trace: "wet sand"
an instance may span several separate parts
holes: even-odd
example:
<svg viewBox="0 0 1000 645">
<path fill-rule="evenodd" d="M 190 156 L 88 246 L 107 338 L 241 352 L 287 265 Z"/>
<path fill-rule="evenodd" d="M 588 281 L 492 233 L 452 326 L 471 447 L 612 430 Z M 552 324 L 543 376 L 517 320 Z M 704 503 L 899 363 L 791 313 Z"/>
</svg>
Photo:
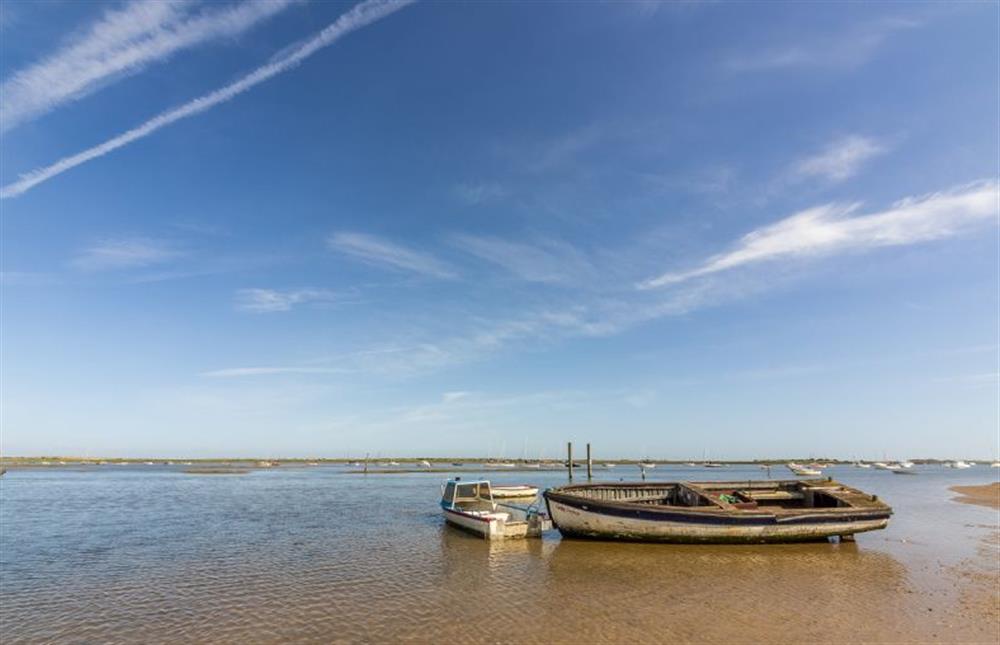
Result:
<svg viewBox="0 0 1000 645">
<path fill-rule="evenodd" d="M 995 483 L 972 486 L 953 486 L 948 489 L 961 495 L 958 497 L 953 500 L 963 503 L 986 506 L 995 509 L 1000 509 L 1000 482 L 993 482 Z"/>
</svg>

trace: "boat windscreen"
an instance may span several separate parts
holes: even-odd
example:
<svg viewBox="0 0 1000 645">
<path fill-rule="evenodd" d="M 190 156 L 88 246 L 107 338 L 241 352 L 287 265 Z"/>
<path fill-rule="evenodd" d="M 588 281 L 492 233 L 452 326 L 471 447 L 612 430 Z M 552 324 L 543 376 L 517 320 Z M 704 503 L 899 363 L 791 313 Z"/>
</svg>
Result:
<svg viewBox="0 0 1000 645">
<path fill-rule="evenodd" d="M 457 487 L 457 494 L 454 501 L 483 499 L 488 500 L 492 499 L 488 482 L 476 482 L 472 483 L 459 484 Z"/>
</svg>

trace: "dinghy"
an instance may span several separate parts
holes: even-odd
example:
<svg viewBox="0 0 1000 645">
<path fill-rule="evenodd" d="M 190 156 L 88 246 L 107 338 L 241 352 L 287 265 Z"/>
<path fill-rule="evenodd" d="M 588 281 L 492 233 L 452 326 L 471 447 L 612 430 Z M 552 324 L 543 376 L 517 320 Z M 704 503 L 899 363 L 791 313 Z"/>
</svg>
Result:
<svg viewBox="0 0 1000 645">
<path fill-rule="evenodd" d="M 566 537 L 686 543 L 765 543 L 821 540 L 833 536 L 849 537 L 857 533 L 886 528 L 892 509 L 876 497 L 829 479 L 794 480 L 723 482 L 608 483 L 561 486 L 545 491 L 544 496 L 553 524 Z"/>
<path fill-rule="evenodd" d="M 537 497 L 539 490 L 537 487 L 526 485 L 499 485 L 492 487 L 492 494 L 494 499 L 500 499 L 533 498 Z"/>
</svg>

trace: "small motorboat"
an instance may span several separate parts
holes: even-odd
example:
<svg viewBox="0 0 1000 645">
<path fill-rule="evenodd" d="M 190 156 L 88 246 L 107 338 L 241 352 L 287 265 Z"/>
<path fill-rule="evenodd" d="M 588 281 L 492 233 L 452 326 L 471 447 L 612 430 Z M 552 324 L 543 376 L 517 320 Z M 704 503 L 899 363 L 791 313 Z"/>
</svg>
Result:
<svg viewBox="0 0 1000 645">
<path fill-rule="evenodd" d="M 616 467 L 616 464 L 614 463 L 604 463 L 603 466 L 605 468 L 611 469 Z"/>
<path fill-rule="evenodd" d="M 966 469 L 971 467 L 971 464 L 961 460 L 957 460 L 947 465 L 952 468 L 959 469 Z"/>
<path fill-rule="evenodd" d="M 705 468 L 723 468 L 724 466 L 723 464 L 716 462 L 705 462 L 700 465 Z"/>
<path fill-rule="evenodd" d="M 493 498 L 496 499 L 534 498 L 538 496 L 539 488 L 528 485 L 498 485 L 492 487 Z"/>
<path fill-rule="evenodd" d="M 822 472 L 818 469 L 805 466 L 793 462 L 787 464 L 786 467 L 794 474 L 798 476 L 821 476 Z"/>
<path fill-rule="evenodd" d="M 656 464 L 652 462 L 644 462 L 640 461 L 638 464 L 639 467 L 643 469 L 652 469 L 656 467 Z"/>
<path fill-rule="evenodd" d="M 442 498 L 440 503 L 446 522 L 456 527 L 481 536 L 488 540 L 531 537 L 540 537 L 541 533 L 552 526 L 547 514 L 540 512 L 536 506 L 521 507 L 510 504 L 495 502 L 489 480 L 462 481 L 459 477 L 446 482 L 442 490 Z"/>
<path fill-rule="evenodd" d="M 877 497 L 828 479 L 776 480 L 725 482 L 606 483 L 563 486 L 546 490 L 544 496 L 553 524 L 566 537 L 686 543 L 764 543 L 821 540 L 834 536 L 849 537 L 857 533 L 885 528 L 893 510 Z"/>
</svg>

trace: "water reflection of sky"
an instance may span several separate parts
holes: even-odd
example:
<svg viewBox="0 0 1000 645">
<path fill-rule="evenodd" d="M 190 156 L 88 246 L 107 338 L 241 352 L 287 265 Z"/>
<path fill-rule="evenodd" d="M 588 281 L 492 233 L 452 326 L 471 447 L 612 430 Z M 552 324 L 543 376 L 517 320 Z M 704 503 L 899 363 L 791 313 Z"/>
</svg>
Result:
<svg viewBox="0 0 1000 645">
<path fill-rule="evenodd" d="M 674 546 L 561 540 L 554 531 L 541 540 L 489 543 L 444 526 L 437 507 L 443 473 L 355 476 L 339 466 L 281 467 L 238 476 L 190 476 L 170 467 L 100 467 L 85 469 L 12 470 L 0 480 L 0 616 L 10 638 L 138 639 L 173 640 L 180 637 L 273 640 L 328 637 L 335 633 L 346 639 L 405 638 L 427 633 L 459 639 L 476 630 L 508 623 L 538 639 L 565 636 L 558 626 L 573 623 L 594 639 L 643 639 L 643 634 L 732 637 L 744 629 L 761 633 L 760 614 L 821 639 L 837 628 L 825 618 L 804 619 L 808 596 L 819 594 L 827 606 L 882 624 L 878 634 L 897 637 L 926 618 L 916 614 L 911 592 L 942 595 L 941 568 L 975 556 L 983 537 L 997 529 L 995 510 L 951 502 L 947 486 L 995 481 L 998 471 L 982 467 L 961 471 L 921 466 L 911 477 L 847 467 L 830 468 L 829 475 L 882 497 L 896 510 L 887 530 L 858 536 L 857 543 L 754 546 Z M 658 466 L 649 476 L 659 480 L 754 479 L 767 475 L 756 467 L 713 469 Z M 550 486 L 565 483 L 565 472 L 484 472 L 492 481 Z M 622 466 L 596 473 L 603 479 L 638 478 L 637 468 Z M 786 477 L 784 468 L 774 468 L 774 477 Z"/>
</svg>

